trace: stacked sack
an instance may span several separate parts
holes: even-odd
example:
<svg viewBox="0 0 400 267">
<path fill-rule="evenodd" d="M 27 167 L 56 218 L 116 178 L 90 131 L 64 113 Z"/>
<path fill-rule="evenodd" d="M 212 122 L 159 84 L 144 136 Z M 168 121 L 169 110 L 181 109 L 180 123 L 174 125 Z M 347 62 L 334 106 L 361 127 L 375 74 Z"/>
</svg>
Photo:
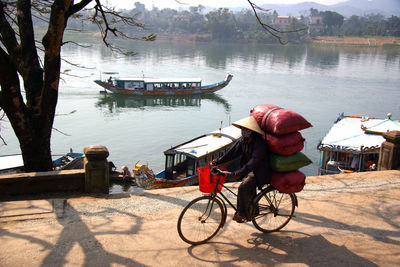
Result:
<svg viewBox="0 0 400 267">
<path fill-rule="evenodd" d="M 305 176 L 299 169 L 312 163 L 311 160 L 300 151 L 304 148 L 304 139 L 299 131 L 313 126 L 298 113 L 269 104 L 262 104 L 254 107 L 250 113 L 256 120 L 261 129 L 265 132 L 264 139 L 266 139 L 271 154 L 270 165 L 272 171 L 270 184 L 283 193 L 293 193 L 300 192 L 303 188 L 305 184 Z"/>
</svg>

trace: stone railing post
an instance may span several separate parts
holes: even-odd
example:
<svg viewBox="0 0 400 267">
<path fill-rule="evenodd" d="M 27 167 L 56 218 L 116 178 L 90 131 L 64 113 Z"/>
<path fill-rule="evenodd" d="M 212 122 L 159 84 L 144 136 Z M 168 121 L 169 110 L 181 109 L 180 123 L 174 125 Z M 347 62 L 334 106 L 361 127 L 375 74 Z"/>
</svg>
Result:
<svg viewBox="0 0 400 267">
<path fill-rule="evenodd" d="M 109 165 L 107 159 L 109 155 L 108 149 L 104 146 L 97 145 L 93 145 L 84 148 L 85 160 L 84 158 L 85 180 L 85 193 L 109 193 Z"/>
<path fill-rule="evenodd" d="M 381 135 L 387 140 L 382 143 L 382 145 L 380 149 L 378 165 L 378 170 L 387 170 L 400 169 L 400 131 L 390 131 Z"/>
</svg>

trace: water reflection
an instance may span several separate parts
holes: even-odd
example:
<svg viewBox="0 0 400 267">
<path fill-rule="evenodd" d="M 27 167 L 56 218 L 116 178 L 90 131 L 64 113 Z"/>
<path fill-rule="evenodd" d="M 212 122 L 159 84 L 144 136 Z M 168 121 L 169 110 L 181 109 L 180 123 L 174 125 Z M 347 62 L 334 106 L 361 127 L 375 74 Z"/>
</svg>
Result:
<svg viewBox="0 0 400 267">
<path fill-rule="evenodd" d="M 253 44 L 219 43 L 197 43 L 191 44 L 170 42 L 162 41 L 164 42 L 151 43 L 144 46 L 140 43 L 131 42 L 127 47 L 139 53 L 134 57 L 126 57 L 125 61 L 130 63 L 134 60 L 150 60 L 159 63 L 165 61 L 177 59 L 181 62 L 184 60 L 189 60 L 195 62 L 199 60 L 203 60 L 207 66 L 217 69 L 226 69 L 229 64 L 239 58 L 245 63 L 255 64 L 256 65 L 260 64 L 264 65 L 266 61 L 273 63 L 279 63 L 284 64 L 289 63 L 289 68 L 293 68 L 304 59 L 306 52 L 306 46 L 293 46 L 289 45 L 285 46 Z"/>
<path fill-rule="evenodd" d="M 116 113 L 119 108 L 134 108 L 139 109 L 149 107 L 200 107 L 202 100 L 208 100 L 224 106 L 226 112 L 229 112 L 231 108 L 230 104 L 225 99 L 218 95 L 214 94 L 210 94 L 187 96 L 132 96 L 120 95 L 109 93 L 103 93 L 98 99 L 96 106 L 99 107 L 106 107 L 110 113 Z"/>
<path fill-rule="evenodd" d="M 286 46 L 282 47 L 274 46 L 270 46 L 269 48 L 268 46 L 268 51 L 271 55 L 271 66 L 275 63 L 287 64 L 288 68 L 291 69 L 295 68 L 297 64 L 298 64 L 303 60 L 305 56 L 307 51 L 305 46 Z"/>
<path fill-rule="evenodd" d="M 394 65 L 399 63 L 400 53 L 399 49 L 393 48 L 387 48 L 383 49 L 385 53 L 385 66 L 389 66 Z M 400 67 L 400 64 L 399 65 Z"/>
<path fill-rule="evenodd" d="M 366 56 L 371 59 L 383 56 L 389 66 L 398 64 L 399 54 L 398 49 L 389 47 L 385 48 L 350 46 L 330 46 L 274 45 L 252 44 L 220 43 L 193 43 L 162 41 L 151 43 L 135 42 L 119 40 L 118 43 L 122 47 L 139 53 L 132 57 L 125 57 L 114 54 L 107 48 L 95 42 L 97 39 L 93 39 L 94 45 L 89 49 L 71 45 L 63 47 L 63 52 L 67 54 L 77 54 L 80 58 L 85 57 L 90 62 L 94 58 L 99 57 L 106 61 L 112 58 L 113 63 L 134 65 L 136 69 L 139 63 L 140 69 L 163 65 L 181 65 L 180 71 L 190 65 L 203 63 L 207 66 L 216 69 L 228 69 L 232 65 L 237 66 L 241 63 L 246 66 L 251 65 L 255 70 L 257 66 L 265 68 L 266 65 L 275 66 L 286 66 L 290 69 L 294 69 L 304 63 L 308 68 L 333 69 L 337 68 L 341 57 L 351 61 L 359 60 Z M 126 70 L 128 76 L 133 74 L 128 71 L 138 71 L 132 67 L 132 70 Z"/>
<path fill-rule="evenodd" d="M 337 68 L 339 64 L 340 52 L 339 48 L 335 47 L 329 47 L 331 46 L 327 47 L 310 47 L 307 49 L 306 64 L 308 66 L 313 67 L 317 67 L 321 69 L 330 69 Z"/>
</svg>

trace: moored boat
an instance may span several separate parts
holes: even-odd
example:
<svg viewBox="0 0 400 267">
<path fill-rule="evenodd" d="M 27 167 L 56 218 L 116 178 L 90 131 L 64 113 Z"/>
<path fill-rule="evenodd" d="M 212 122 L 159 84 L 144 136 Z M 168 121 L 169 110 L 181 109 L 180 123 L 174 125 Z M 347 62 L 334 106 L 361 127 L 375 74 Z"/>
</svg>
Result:
<svg viewBox="0 0 400 267">
<path fill-rule="evenodd" d="M 152 189 L 174 187 L 198 184 L 198 179 L 197 168 L 206 165 L 211 160 L 221 155 L 229 148 L 231 144 L 241 136 L 241 130 L 234 126 L 229 126 L 219 130 L 203 135 L 189 141 L 176 146 L 169 149 L 164 152 L 166 158 L 165 163 L 165 169 L 155 175 L 146 165 L 136 164 L 133 173 L 137 185 L 145 189 Z M 237 162 L 231 161 L 223 166 L 229 169 Z"/>
<path fill-rule="evenodd" d="M 53 170 L 62 170 L 79 169 L 83 168 L 83 163 L 84 153 L 79 153 L 69 152 L 61 156 L 53 156 L 54 160 L 53 161 Z M 22 172 L 24 171 L 23 159 L 21 153 L 16 155 L 0 156 L 0 174 L 4 174 Z"/>
<path fill-rule="evenodd" d="M 376 170 L 379 156 L 379 152 L 381 145 L 385 140 L 381 133 L 394 130 L 400 130 L 400 121 L 392 119 L 389 113 L 387 119 L 383 119 L 361 116 L 345 116 L 341 114 L 322 141 L 318 146 L 318 150 L 320 150 L 320 158 L 319 175 L 342 173 L 359 172 Z"/>
<path fill-rule="evenodd" d="M 131 95 L 148 96 L 171 95 L 192 95 L 216 92 L 228 85 L 234 75 L 227 74 L 223 81 L 213 84 L 203 86 L 200 78 L 164 78 L 166 79 L 158 78 L 119 78 L 117 72 L 104 72 L 103 74 L 110 76 L 106 79 L 95 80 L 94 82 L 113 93 Z"/>
</svg>

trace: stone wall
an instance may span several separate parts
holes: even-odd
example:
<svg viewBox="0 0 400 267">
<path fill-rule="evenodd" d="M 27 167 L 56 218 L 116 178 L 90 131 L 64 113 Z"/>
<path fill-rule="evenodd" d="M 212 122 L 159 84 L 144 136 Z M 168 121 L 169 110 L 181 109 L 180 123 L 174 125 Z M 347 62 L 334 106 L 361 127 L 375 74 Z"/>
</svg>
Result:
<svg viewBox="0 0 400 267">
<path fill-rule="evenodd" d="M 109 173 L 107 157 L 109 153 L 106 147 L 97 145 L 85 147 L 84 151 L 85 155 L 84 164 L 84 169 L 42 172 L 7 174 L 0 176 L 0 199 L 4 199 L 21 195 L 28 195 L 48 193 L 66 193 L 70 192 L 79 193 L 103 193 L 108 194 L 109 188 Z"/>
<path fill-rule="evenodd" d="M 21 173 L 4 175 L 0 176 L 0 195 L 3 199 L 8 196 L 13 197 L 11 196 L 47 193 L 70 192 L 84 192 L 85 186 L 85 169 L 80 169 L 78 170 L 69 170 L 45 172 Z"/>
</svg>

